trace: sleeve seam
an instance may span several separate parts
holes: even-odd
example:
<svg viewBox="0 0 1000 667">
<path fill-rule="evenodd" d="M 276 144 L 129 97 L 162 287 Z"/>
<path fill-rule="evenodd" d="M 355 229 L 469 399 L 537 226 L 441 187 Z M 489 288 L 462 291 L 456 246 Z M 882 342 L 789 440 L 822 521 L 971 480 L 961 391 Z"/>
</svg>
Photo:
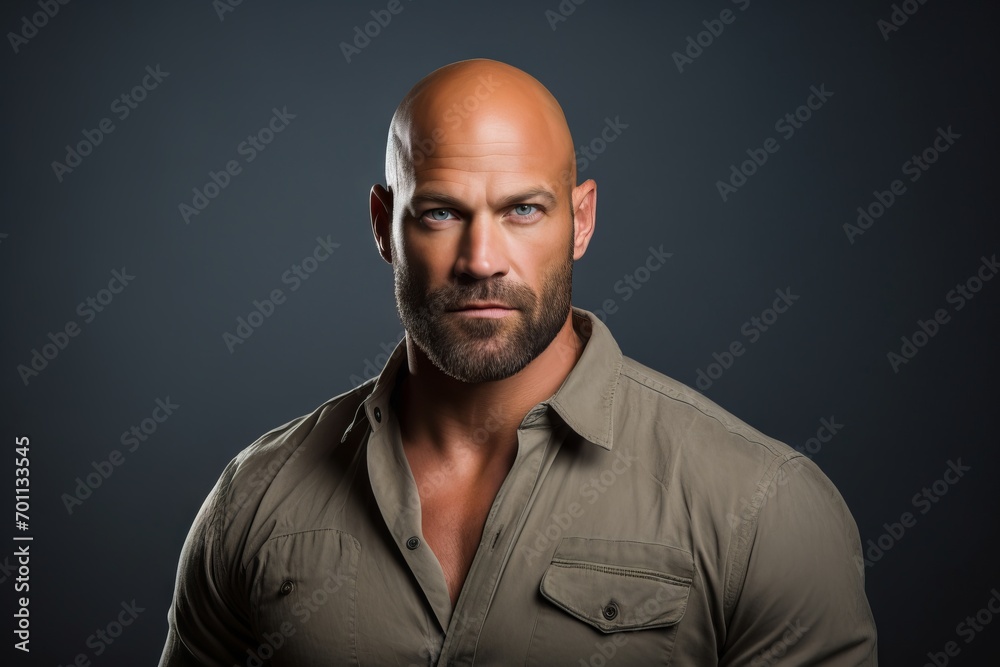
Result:
<svg viewBox="0 0 1000 667">
<path fill-rule="evenodd" d="M 779 472 L 788 462 L 805 457 L 799 452 L 793 450 L 774 458 L 765 470 L 749 503 L 749 514 L 745 517 L 739 517 L 738 532 L 730 542 L 726 560 L 726 574 L 724 590 L 723 613 L 728 625 L 735 610 L 736 604 L 742 592 L 752 550 L 752 544 L 755 537 L 761 510 L 768 496 L 768 492 Z"/>
</svg>

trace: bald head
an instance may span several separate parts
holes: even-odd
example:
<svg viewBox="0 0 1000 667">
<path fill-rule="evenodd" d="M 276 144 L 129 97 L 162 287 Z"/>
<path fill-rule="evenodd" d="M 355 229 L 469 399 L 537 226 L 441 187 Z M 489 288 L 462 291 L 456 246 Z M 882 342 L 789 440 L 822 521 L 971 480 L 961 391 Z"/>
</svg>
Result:
<svg viewBox="0 0 1000 667">
<path fill-rule="evenodd" d="M 391 121 L 386 156 L 387 188 L 374 184 L 370 198 L 372 229 L 381 257 L 393 266 L 397 308 L 407 332 L 407 358 L 410 377 L 439 377 L 468 384 L 494 382 L 511 378 L 543 354 L 554 360 L 566 350 L 581 350 L 581 342 L 574 329 L 571 305 L 573 263 L 584 255 L 595 226 L 596 185 L 592 179 L 576 186 L 575 158 L 571 136 L 561 106 L 541 83 L 517 68 L 496 61 L 479 59 L 458 62 L 438 69 L 419 81 L 402 100 Z"/>
<path fill-rule="evenodd" d="M 458 62 L 438 69 L 419 81 L 402 100 L 391 121 L 386 156 L 386 188 L 376 183 L 370 193 L 371 225 L 380 256 L 393 267 L 397 307 L 407 332 L 409 374 L 436 373 L 467 383 L 494 382 L 515 375 L 561 337 L 560 349 L 577 350 L 580 342 L 574 330 L 571 304 L 573 263 L 584 255 L 595 227 L 596 184 L 591 178 L 577 186 L 573 143 L 562 109 L 549 91 L 531 76 L 502 62 L 478 59 Z"/>
<path fill-rule="evenodd" d="M 369 196 L 373 232 L 382 258 L 395 267 L 409 262 L 424 263 L 432 256 L 451 254 L 452 275 L 483 279 L 489 275 L 528 274 L 537 268 L 524 265 L 531 257 L 520 249 L 523 260 L 516 260 L 512 251 L 526 243 L 564 259 L 570 246 L 574 260 L 583 256 L 594 229 L 597 184 L 591 179 L 577 185 L 575 150 L 564 113 L 553 95 L 536 79 L 515 67 L 493 60 L 476 59 L 457 62 L 435 70 L 412 87 L 397 108 L 390 125 L 386 154 L 386 187 L 375 183 Z M 542 265 L 550 263 L 550 258 L 535 257 Z"/>
<path fill-rule="evenodd" d="M 502 169 L 506 161 L 512 169 L 525 160 L 553 174 L 552 180 L 568 190 L 576 184 L 575 156 L 572 139 L 563 111 L 554 96 L 536 79 L 519 69 L 501 62 L 487 59 L 472 59 L 449 64 L 432 72 L 418 82 L 402 100 L 391 121 L 386 152 L 386 181 L 389 188 L 396 191 L 403 182 L 412 181 L 414 171 L 433 168 L 444 160 L 467 159 L 465 165 L 476 169 L 476 158 L 493 158 L 492 164 Z"/>
</svg>

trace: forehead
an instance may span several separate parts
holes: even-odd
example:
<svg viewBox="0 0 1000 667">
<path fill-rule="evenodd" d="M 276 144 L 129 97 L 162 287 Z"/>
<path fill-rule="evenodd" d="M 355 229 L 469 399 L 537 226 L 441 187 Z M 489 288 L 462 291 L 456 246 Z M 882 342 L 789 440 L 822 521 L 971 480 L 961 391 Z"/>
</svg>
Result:
<svg viewBox="0 0 1000 667">
<path fill-rule="evenodd" d="M 557 195 L 561 192 L 558 176 L 558 169 L 547 156 L 533 154 L 509 143 L 494 144 L 469 144 L 439 147 L 435 154 L 411 166 L 405 194 L 415 199 L 429 192 L 445 192 L 457 199 L 476 200 L 483 198 L 491 202 L 501 199 L 512 193 L 530 190 L 542 190 Z"/>
<path fill-rule="evenodd" d="M 536 194 L 550 193 L 552 199 L 560 199 L 568 187 L 568 175 L 562 163 L 551 160 L 551 154 L 539 153 L 531 144 L 510 142 L 441 144 L 425 157 L 419 154 L 415 160 L 404 163 L 397 194 L 401 201 L 414 201 L 428 198 L 429 193 L 445 194 L 454 200 L 471 206 L 483 203 L 499 205 L 512 195 L 537 191 Z"/>
<path fill-rule="evenodd" d="M 404 197 L 425 188 L 439 190 L 466 191 L 470 194 L 488 191 L 486 196 L 501 196 L 512 190 L 544 187 L 556 194 L 569 186 L 567 166 L 572 164 L 572 146 L 564 120 L 560 128 L 561 111 L 557 119 L 544 101 L 511 86 L 505 92 L 502 85 L 484 99 L 455 92 L 423 96 L 411 109 L 400 128 L 398 147 L 398 194 Z"/>
</svg>

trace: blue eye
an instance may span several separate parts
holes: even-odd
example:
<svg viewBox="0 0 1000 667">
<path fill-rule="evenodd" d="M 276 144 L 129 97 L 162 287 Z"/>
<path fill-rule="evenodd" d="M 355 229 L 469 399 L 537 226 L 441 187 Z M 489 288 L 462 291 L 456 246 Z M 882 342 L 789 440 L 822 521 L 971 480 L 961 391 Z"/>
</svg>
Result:
<svg viewBox="0 0 1000 667">
<path fill-rule="evenodd" d="M 531 215 L 534 211 L 530 209 L 538 210 L 537 209 L 536 205 L 522 204 L 519 205 L 515 206 L 513 210 L 516 215 L 522 216 L 526 216 Z"/>
<path fill-rule="evenodd" d="M 448 220 L 451 215 L 450 211 L 447 209 L 440 208 L 438 209 L 430 209 L 423 214 L 433 221 L 443 221 Z"/>
</svg>

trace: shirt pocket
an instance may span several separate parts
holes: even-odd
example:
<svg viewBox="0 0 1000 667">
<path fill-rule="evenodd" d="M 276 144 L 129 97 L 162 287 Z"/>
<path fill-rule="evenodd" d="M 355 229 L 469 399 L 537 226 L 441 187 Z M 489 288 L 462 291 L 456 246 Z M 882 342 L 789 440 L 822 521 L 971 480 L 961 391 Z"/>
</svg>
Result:
<svg viewBox="0 0 1000 667">
<path fill-rule="evenodd" d="M 539 589 L 541 598 L 526 662 L 530 665 L 602 665 L 613 661 L 619 664 L 670 665 L 679 622 L 684 617 L 693 577 L 693 560 L 690 552 L 671 546 L 644 542 L 568 537 L 560 541 L 542 577 Z"/>
<path fill-rule="evenodd" d="M 358 565 L 361 547 L 357 539 L 343 531 L 324 529 L 279 536 L 268 540 L 257 556 L 257 579 L 254 614 L 259 645 L 251 648 L 264 663 L 275 667 L 341 664 L 358 664 L 356 645 L 356 598 Z"/>
</svg>

